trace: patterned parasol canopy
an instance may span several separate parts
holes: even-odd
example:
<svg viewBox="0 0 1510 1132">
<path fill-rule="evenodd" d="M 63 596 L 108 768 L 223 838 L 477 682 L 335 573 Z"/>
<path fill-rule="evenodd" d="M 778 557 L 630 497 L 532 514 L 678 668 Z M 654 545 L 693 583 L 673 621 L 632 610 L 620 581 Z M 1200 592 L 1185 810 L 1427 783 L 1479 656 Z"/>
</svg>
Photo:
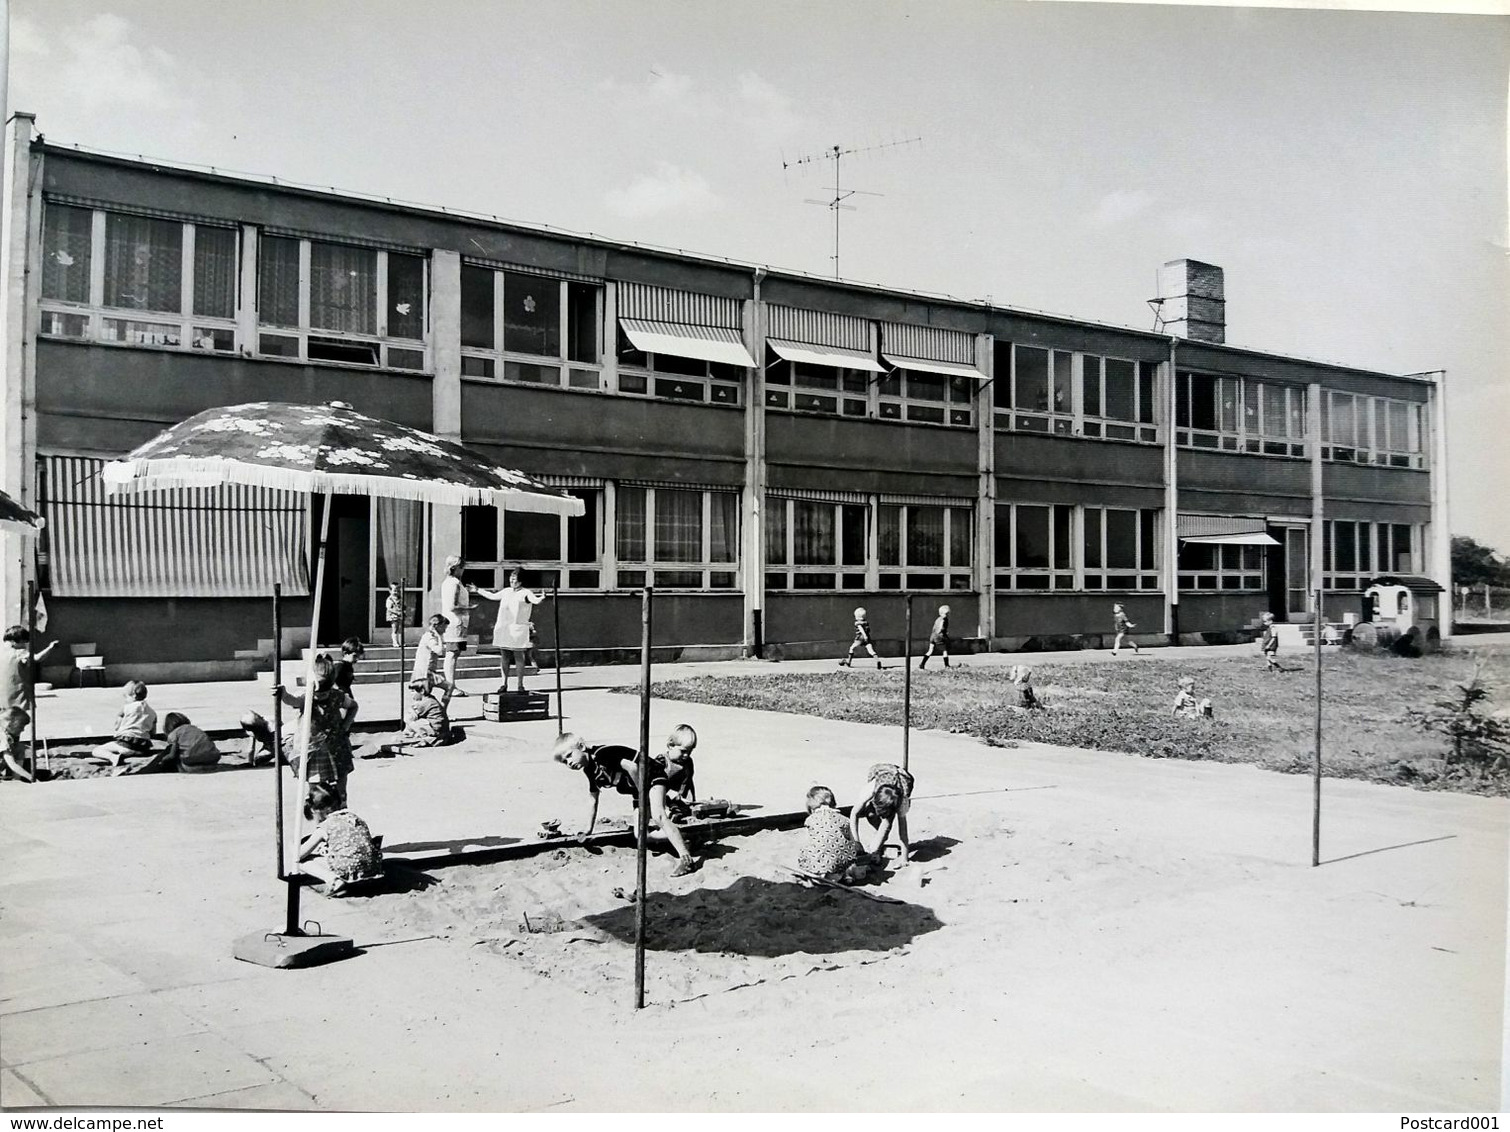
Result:
<svg viewBox="0 0 1510 1132">
<path fill-rule="evenodd" d="M 401 425 L 361 414 L 342 402 L 319 405 L 261 402 L 209 409 L 170 428 L 104 468 L 101 475 L 110 492 L 234 483 L 313 493 L 355 494 L 449 505 L 491 505 L 501 509 L 581 516 L 585 510 L 583 502 L 519 471 L 494 464 L 456 442 Z"/>
<path fill-rule="evenodd" d="M 0 491 L 0 529 L 11 530 L 24 535 L 35 536 L 44 524 L 43 518 L 24 507 L 3 491 Z"/>
</svg>

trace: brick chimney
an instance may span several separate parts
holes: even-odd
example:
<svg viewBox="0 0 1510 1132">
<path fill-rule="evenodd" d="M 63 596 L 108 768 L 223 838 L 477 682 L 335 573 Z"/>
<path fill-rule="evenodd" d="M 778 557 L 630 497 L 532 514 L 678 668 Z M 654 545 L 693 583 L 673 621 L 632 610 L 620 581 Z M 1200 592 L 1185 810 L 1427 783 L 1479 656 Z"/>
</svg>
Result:
<svg viewBox="0 0 1510 1132">
<path fill-rule="evenodd" d="M 1158 271 L 1158 305 L 1160 321 L 1166 331 L 1189 339 L 1218 343 L 1225 342 L 1225 318 L 1224 273 L 1221 267 L 1190 259 L 1167 261 Z"/>
</svg>

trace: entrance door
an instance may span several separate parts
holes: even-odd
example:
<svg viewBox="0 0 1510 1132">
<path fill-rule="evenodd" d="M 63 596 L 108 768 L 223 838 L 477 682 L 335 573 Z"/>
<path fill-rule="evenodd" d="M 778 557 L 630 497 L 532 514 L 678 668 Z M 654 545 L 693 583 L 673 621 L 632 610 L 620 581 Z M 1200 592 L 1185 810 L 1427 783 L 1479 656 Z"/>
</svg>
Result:
<svg viewBox="0 0 1510 1132">
<path fill-rule="evenodd" d="M 1284 533 L 1287 620 L 1300 621 L 1308 619 L 1311 613 L 1310 606 L 1309 532 L 1306 527 L 1288 527 Z"/>
<path fill-rule="evenodd" d="M 369 591 L 369 499 L 363 496 L 335 495 L 332 500 L 323 597 L 321 604 L 318 645 L 334 645 L 350 636 L 366 641 L 370 634 Z M 322 502 L 317 498 L 315 522 L 319 522 L 318 509 Z"/>
</svg>

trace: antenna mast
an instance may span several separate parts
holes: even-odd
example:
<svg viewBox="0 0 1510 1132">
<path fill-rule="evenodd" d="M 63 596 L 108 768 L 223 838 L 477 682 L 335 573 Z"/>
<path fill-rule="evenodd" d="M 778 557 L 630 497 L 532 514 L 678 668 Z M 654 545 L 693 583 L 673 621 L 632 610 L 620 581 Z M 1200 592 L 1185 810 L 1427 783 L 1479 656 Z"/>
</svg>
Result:
<svg viewBox="0 0 1510 1132">
<path fill-rule="evenodd" d="M 912 137 L 877 145 L 847 148 L 837 144 L 820 151 L 783 162 L 783 170 L 802 165 L 814 165 L 823 161 L 832 161 L 834 169 L 833 196 L 827 200 L 806 199 L 804 203 L 819 205 L 831 209 L 834 218 L 833 251 L 834 277 L 840 279 L 840 211 L 857 211 L 856 207 L 843 202 L 855 195 L 881 196 L 885 195 L 856 189 L 842 190 L 840 176 L 840 164 L 842 157 L 922 142 L 922 137 Z"/>
</svg>

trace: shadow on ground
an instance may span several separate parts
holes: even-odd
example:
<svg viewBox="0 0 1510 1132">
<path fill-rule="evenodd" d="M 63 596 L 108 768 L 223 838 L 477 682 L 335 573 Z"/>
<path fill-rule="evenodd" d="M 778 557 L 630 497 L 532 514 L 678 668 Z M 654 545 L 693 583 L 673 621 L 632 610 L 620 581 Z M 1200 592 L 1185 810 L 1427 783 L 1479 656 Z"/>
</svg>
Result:
<svg viewBox="0 0 1510 1132">
<path fill-rule="evenodd" d="M 701 889 L 679 894 L 651 893 L 647 901 L 646 946 L 648 950 L 715 952 L 770 958 L 799 953 L 830 953 L 850 951 L 887 952 L 943 926 L 930 909 L 907 903 L 878 903 L 848 892 L 745 876 L 724 889 Z M 633 943 L 636 911 L 632 905 L 585 917 L 583 921 L 622 941 Z"/>
<path fill-rule="evenodd" d="M 961 843 L 958 839 L 939 835 L 913 843 L 910 847 L 910 856 L 913 861 L 923 863 L 933 861 L 948 855 L 951 848 Z"/>
</svg>

